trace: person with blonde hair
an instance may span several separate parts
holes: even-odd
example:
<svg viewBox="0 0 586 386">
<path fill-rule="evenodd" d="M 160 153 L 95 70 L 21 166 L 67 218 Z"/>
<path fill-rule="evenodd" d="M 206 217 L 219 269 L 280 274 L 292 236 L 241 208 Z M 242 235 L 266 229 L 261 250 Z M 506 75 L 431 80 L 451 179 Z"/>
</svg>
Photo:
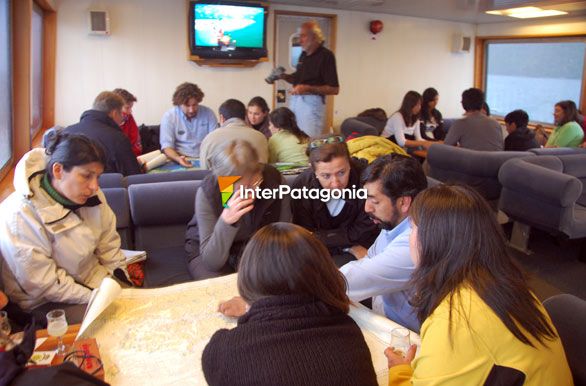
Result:
<svg viewBox="0 0 586 386">
<path fill-rule="evenodd" d="M 211 163 L 212 172 L 205 177 L 197 193 L 195 201 L 195 213 L 187 228 L 185 247 L 189 272 L 195 280 L 205 279 L 235 272 L 244 246 L 256 230 L 267 224 L 278 221 L 280 217 L 281 202 L 276 196 L 267 200 L 263 197 L 241 196 L 240 187 L 248 188 L 277 189 L 281 183 L 281 175 L 274 167 L 259 162 L 258 152 L 249 142 L 240 139 L 226 143 L 223 149 L 214 153 Z M 218 178 L 237 175 L 237 180 L 233 185 L 233 194 L 224 206 Z"/>
<path fill-rule="evenodd" d="M 282 74 L 280 78 L 293 85 L 289 102 L 289 107 L 295 114 L 299 126 L 308 136 L 315 138 L 321 135 L 324 129 L 325 107 L 325 95 L 336 95 L 340 92 L 335 57 L 333 53 L 324 46 L 324 36 L 317 22 L 311 21 L 302 24 L 300 28 L 299 37 L 303 52 L 299 58 L 296 71 L 292 74 Z"/>
<path fill-rule="evenodd" d="M 241 296 L 239 303 L 248 303 L 250 307 L 247 313 L 238 320 L 238 324 L 234 329 L 217 331 L 211 338 L 202 355 L 202 367 L 207 383 L 214 386 L 229 385 L 377 385 L 376 378 L 369 350 L 360 328 L 348 314 L 350 301 L 346 293 L 346 284 L 344 278 L 334 265 L 325 246 L 307 230 L 290 223 L 276 223 L 265 226 L 254 235 L 244 250 L 238 273 L 238 291 Z M 223 302 L 220 306 L 220 312 L 225 308 Z"/>
</svg>

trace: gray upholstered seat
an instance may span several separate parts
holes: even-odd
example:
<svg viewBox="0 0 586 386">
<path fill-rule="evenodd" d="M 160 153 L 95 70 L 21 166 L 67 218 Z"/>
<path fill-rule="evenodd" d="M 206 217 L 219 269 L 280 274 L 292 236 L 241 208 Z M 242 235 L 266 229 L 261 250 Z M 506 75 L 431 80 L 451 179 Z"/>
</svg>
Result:
<svg viewBox="0 0 586 386">
<path fill-rule="evenodd" d="M 554 325 L 556 328 L 561 339 L 564 349 L 574 380 L 574 385 L 586 385 L 586 328 L 586 301 L 570 294 L 562 294 L 546 299 L 543 304 L 550 316 Z"/>
<path fill-rule="evenodd" d="M 146 184 L 131 184 L 128 188 L 132 221 L 134 225 L 135 247 L 140 250 L 146 250 L 148 256 L 145 266 L 145 286 L 154 287 L 175 284 L 192 280 L 187 269 L 184 247 L 187 224 L 194 215 L 194 206 L 196 192 L 200 185 L 201 181 L 170 181 Z"/>
<path fill-rule="evenodd" d="M 126 179 L 122 174 L 118 173 L 103 173 L 99 178 L 99 185 L 101 189 L 110 188 L 126 188 Z"/>
<path fill-rule="evenodd" d="M 126 178 L 126 182 L 129 187 L 131 185 L 164 182 L 177 181 L 187 181 L 202 180 L 211 171 L 207 170 L 186 170 L 182 171 L 179 171 L 163 173 L 145 174 L 139 174 L 128 176 Z"/>
<path fill-rule="evenodd" d="M 108 188 L 102 189 L 108 204 L 113 211 L 116 217 L 116 228 L 121 240 L 121 247 L 125 249 L 133 249 L 132 234 L 132 224 L 130 220 L 130 210 L 127 189 L 118 187 L 119 188 Z"/>
<path fill-rule="evenodd" d="M 503 165 L 499 173 L 499 179 L 503 186 L 499 207 L 506 214 L 515 221 L 544 230 L 553 234 L 562 234 L 572 239 L 586 237 L 586 197 L 583 190 L 583 181 L 586 182 L 586 153 L 585 155 L 549 156 L 510 160 Z"/>
<path fill-rule="evenodd" d="M 459 183 L 468 185 L 474 188 L 488 201 L 492 201 L 495 206 L 500 194 L 502 188 L 498 178 L 498 174 L 502 164 L 512 158 L 529 157 L 536 157 L 533 153 L 526 152 L 500 151 L 479 151 L 441 144 L 435 144 L 429 147 L 427 158 L 430 168 L 430 177 L 445 183 Z"/>
</svg>

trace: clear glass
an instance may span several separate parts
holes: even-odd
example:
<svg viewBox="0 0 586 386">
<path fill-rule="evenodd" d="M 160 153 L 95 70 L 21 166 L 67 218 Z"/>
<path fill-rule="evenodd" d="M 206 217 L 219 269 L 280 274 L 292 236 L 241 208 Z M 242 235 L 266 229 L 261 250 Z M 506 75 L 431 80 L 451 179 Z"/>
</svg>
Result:
<svg viewBox="0 0 586 386">
<path fill-rule="evenodd" d="M 410 342 L 410 331 L 406 328 L 394 328 L 391 332 L 391 346 L 395 352 L 403 356 L 404 357 L 408 351 L 411 345 Z"/>
<path fill-rule="evenodd" d="M 513 110 L 520 109 L 526 110 L 531 121 L 553 124 L 553 110 L 556 103 L 562 100 L 572 100 L 579 106 L 584 74 L 584 60 L 586 48 L 586 40 L 562 41 L 546 41 L 542 40 L 505 42 L 488 42 L 486 48 L 486 99 L 493 115 L 504 116 Z"/>
<path fill-rule="evenodd" d="M 8 317 L 7 312 L 5 311 L 0 311 L 0 349 L 2 349 L 9 345 L 10 341 L 10 337 L 11 327 Z"/>
<path fill-rule="evenodd" d="M 57 355 L 65 355 L 65 346 L 63 343 L 62 337 L 66 334 L 68 327 L 65 311 L 62 309 L 51 310 L 47 315 L 47 319 L 48 323 L 47 327 L 48 335 L 50 336 L 57 337 L 58 341 L 57 348 Z"/>
<path fill-rule="evenodd" d="M 12 110 L 12 86 L 11 82 L 12 76 L 11 34 L 10 1 L 6 0 L 0 0 L 0 97 L 0 170 L 8 163 L 12 156 L 12 124 L 11 120 Z"/>
</svg>

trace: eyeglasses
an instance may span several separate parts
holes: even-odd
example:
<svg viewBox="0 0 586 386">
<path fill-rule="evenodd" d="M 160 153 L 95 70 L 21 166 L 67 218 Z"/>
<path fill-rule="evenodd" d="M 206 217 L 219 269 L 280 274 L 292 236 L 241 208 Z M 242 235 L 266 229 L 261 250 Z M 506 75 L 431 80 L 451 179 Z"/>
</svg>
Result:
<svg viewBox="0 0 586 386">
<path fill-rule="evenodd" d="M 75 364 L 80 369 L 84 370 L 86 365 L 88 370 L 92 368 L 91 361 L 94 360 L 97 366 L 94 371 L 90 373 L 92 376 L 98 374 L 103 368 L 103 363 L 99 357 L 89 354 L 88 354 L 83 351 L 77 350 L 79 351 L 73 351 L 69 353 L 64 357 L 63 362 L 71 362 Z M 86 358 L 88 363 L 86 364 Z"/>
<path fill-rule="evenodd" d="M 310 150 L 313 150 L 322 146 L 325 144 L 330 144 L 343 143 L 345 138 L 339 135 L 335 135 L 326 138 L 316 139 L 310 142 L 309 147 Z"/>
</svg>

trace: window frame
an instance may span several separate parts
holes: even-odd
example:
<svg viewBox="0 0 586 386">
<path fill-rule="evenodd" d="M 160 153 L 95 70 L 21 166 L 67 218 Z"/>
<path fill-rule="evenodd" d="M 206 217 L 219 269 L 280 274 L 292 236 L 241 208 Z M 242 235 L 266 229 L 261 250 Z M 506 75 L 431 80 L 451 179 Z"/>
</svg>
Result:
<svg viewBox="0 0 586 386">
<path fill-rule="evenodd" d="M 488 58 L 487 53 L 487 48 L 489 43 L 496 43 L 500 42 L 513 43 L 546 42 L 565 42 L 586 41 L 586 34 L 563 34 L 559 35 L 530 35 L 508 36 L 484 36 L 476 37 L 475 42 L 474 77 L 474 87 L 481 89 L 486 92 L 487 62 Z M 586 113 L 586 53 L 585 56 L 583 66 L 581 91 L 580 94 L 580 100 L 577 104 L 579 110 Z M 530 121 L 530 126 L 538 124 L 550 129 L 554 128 L 553 124 L 534 121 Z M 494 116 L 503 120 L 505 118 L 499 115 Z"/>
</svg>

